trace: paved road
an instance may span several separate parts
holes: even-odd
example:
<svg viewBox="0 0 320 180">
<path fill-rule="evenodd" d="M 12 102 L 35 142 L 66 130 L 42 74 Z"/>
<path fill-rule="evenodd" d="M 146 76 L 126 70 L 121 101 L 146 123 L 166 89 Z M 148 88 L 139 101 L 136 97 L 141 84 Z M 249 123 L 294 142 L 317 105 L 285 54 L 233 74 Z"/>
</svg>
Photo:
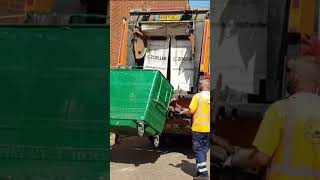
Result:
<svg viewBox="0 0 320 180">
<path fill-rule="evenodd" d="M 192 150 L 191 142 L 191 138 L 182 137 L 170 138 L 170 143 L 167 143 L 162 147 L 158 149 L 153 148 L 150 142 L 147 138 L 131 137 L 127 138 L 123 138 L 119 144 L 112 146 L 111 150 L 110 161 L 111 172 L 110 175 L 112 180 L 192 180 L 195 172 L 195 161 Z M 109 142 L 113 144 L 114 140 L 112 135 Z"/>
</svg>

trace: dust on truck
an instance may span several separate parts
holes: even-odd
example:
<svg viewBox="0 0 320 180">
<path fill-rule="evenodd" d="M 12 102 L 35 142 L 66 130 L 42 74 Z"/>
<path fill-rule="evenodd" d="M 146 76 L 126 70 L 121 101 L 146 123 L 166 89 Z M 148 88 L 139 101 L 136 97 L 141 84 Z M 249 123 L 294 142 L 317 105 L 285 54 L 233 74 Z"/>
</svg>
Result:
<svg viewBox="0 0 320 180">
<path fill-rule="evenodd" d="M 165 9 L 151 9 L 145 10 L 139 9 L 131 10 L 129 19 L 123 19 L 123 25 L 117 67 L 120 68 L 122 67 L 138 69 L 151 69 L 160 71 L 165 78 L 170 82 L 174 89 L 174 94 L 173 96 L 175 100 L 171 102 L 171 110 L 175 108 L 188 107 L 193 95 L 198 92 L 198 82 L 204 75 L 208 75 L 210 71 L 209 63 L 210 29 L 209 9 L 187 9 L 167 8 Z M 172 134 L 191 135 L 191 119 L 175 113 L 172 111 L 168 113 L 164 129 L 163 128 L 162 137 L 166 134 Z"/>
</svg>

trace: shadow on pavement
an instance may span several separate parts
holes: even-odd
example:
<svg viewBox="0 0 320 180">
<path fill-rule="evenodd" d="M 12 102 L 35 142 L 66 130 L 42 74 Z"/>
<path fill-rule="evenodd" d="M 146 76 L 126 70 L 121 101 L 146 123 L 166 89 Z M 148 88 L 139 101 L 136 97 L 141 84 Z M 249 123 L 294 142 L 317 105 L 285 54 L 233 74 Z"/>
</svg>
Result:
<svg viewBox="0 0 320 180">
<path fill-rule="evenodd" d="M 154 148 L 153 147 L 147 138 L 131 137 L 127 138 L 125 138 L 121 140 L 120 144 L 114 145 L 110 151 L 110 162 L 120 163 L 131 164 L 135 164 L 133 165 L 138 166 L 141 164 L 151 163 L 155 163 L 159 157 L 163 154 L 163 152 Z"/>
<path fill-rule="evenodd" d="M 194 157 L 194 155 L 192 147 L 192 140 L 191 136 L 175 135 L 163 135 L 162 138 L 162 145 L 160 148 L 161 150 L 169 152 L 175 152 L 184 154 L 189 159 L 193 159 Z"/>
<path fill-rule="evenodd" d="M 159 158 L 162 155 L 175 152 L 184 154 L 189 159 L 194 158 L 192 147 L 191 138 L 182 136 L 183 137 L 163 137 L 163 141 L 161 145 L 158 149 L 154 147 L 151 143 L 148 138 L 132 137 L 123 138 L 119 144 L 113 146 L 110 150 L 110 162 L 118 163 L 131 164 L 138 166 L 142 164 L 155 163 Z"/>
<path fill-rule="evenodd" d="M 196 165 L 193 163 L 191 163 L 185 160 L 182 160 L 181 163 L 176 165 L 170 164 L 169 165 L 174 167 L 179 168 L 185 173 L 191 176 L 195 176 L 196 168 L 195 170 Z"/>
</svg>

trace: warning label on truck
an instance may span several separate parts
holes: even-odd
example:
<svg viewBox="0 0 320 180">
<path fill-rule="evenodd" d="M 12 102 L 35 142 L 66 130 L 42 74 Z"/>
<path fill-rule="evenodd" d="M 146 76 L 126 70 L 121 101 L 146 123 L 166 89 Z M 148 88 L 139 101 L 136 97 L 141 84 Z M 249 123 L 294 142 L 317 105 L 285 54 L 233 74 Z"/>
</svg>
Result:
<svg viewBox="0 0 320 180">
<path fill-rule="evenodd" d="M 170 71 L 171 73 L 170 77 L 171 83 L 176 91 L 178 89 L 186 91 L 191 91 L 191 87 L 193 86 L 194 66 L 194 60 L 192 59 L 191 50 L 191 44 L 190 40 L 186 40 L 182 39 L 178 40 L 172 39 L 171 42 L 171 60 L 170 58 L 171 67 Z"/>
<path fill-rule="evenodd" d="M 146 69 L 151 69 L 158 70 L 167 78 L 168 63 L 169 49 L 169 45 L 170 39 L 166 39 L 168 40 L 148 40 L 148 49 L 144 60 L 144 64 L 143 68 Z"/>
</svg>

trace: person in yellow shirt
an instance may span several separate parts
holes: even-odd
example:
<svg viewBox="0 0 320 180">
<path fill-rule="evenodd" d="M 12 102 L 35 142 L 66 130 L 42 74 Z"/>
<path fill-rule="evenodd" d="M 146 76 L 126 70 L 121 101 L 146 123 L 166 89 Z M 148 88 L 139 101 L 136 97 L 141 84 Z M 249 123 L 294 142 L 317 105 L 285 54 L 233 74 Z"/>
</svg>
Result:
<svg viewBox="0 0 320 180">
<path fill-rule="evenodd" d="M 292 94 L 289 98 L 278 101 L 272 104 L 267 110 L 255 138 L 253 144 L 256 149 L 242 149 L 228 159 L 224 165 L 228 165 L 242 167 L 252 167 L 259 168 L 267 166 L 267 180 L 320 180 L 320 97 L 319 93 L 320 87 L 320 63 L 318 59 L 310 56 L 305 56 L 289 62 L 287 70 L 288 80 L 288 92 Z"/>
<path fill-rule="evenodd" d="M 203 177 L 208 177 L 207 163 L 207 154 L 209 149 L 210 137 L 210 83 L 208 79 L 200 80 L 200 92 L 194 95 L 192 99 L 188 109 L 184 109 L 180 114 L 186 114 L 193 115 L 192 128 L 191 126 L 192 132 L 192 138 L 193 148 L 195 155 L 197 166 L 197 176 L 202 178 Z"/>
</svg>

